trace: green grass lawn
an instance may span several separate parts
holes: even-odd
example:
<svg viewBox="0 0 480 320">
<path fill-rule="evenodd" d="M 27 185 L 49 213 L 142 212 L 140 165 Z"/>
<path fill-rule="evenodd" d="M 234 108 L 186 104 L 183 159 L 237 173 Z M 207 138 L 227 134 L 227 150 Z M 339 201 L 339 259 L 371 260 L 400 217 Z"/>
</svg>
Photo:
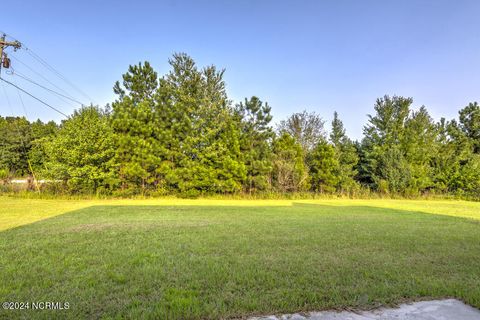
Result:
<svg viewBox="0 0 480 320">
<path fill-rule="evenodd" d="M 96 318 L 115 319 L 122 318 L 181 319 L 241 317 L 255 315 L 327 309 L 366 308 L 428 298 L 454 297 L 480 308 L 480 203 L 449 201 L 354 200 L 280 201 L 150 200 L 66 201 L 0 198 L 0 301 L 34 302 L 39 301 L 69 302 L 70 309 L 61 311 L 24 311 L 0 310 L 0 318 Z"/>
</svg>

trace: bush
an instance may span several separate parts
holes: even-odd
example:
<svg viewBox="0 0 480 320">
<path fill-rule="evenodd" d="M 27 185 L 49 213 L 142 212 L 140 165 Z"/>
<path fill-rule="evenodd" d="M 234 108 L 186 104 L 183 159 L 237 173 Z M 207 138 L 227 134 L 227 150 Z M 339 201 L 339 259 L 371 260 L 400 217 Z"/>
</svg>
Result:
<svg viewBox="0 0 480 320">
<path fill-rule="evenodd" d="M 7 184 L 10 179 L 10 175 L 8 170 L 6 169 L 0 169 L 0 183 L 3 184 Z"/>
<path fill-rule="evenodd" d="M 195 189 L 189 189 L 184 191 L 183 190 L 180 194 L 179 192 L 179 197 L 182 198 L 189 199 L 193 199 L 198 198 L 201 194 L 201 192 L 199 190 Z"/>
</svg>

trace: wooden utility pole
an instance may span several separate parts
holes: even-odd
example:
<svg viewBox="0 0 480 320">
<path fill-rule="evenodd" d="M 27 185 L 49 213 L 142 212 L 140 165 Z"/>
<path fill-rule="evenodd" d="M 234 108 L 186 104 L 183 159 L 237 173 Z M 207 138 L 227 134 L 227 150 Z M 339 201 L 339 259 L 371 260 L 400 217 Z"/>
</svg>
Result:
<svg viewBox="0 0 480 320">
<path fill-rule="evenodd" d="M 6 41 L 6 34 L 3 34 L 1 38 L 0 39 L 0 76 L 1 74 L 2 65 L 5 68 L 9 68 L 10 64 L 10 59 L 9 59 L 4 51 L 7 47 L 13 47 L 15 51 L 20 48 L 21 48 L 21 43 L 18 41 L 14 41 L 12 42 Z"/>
</svg>

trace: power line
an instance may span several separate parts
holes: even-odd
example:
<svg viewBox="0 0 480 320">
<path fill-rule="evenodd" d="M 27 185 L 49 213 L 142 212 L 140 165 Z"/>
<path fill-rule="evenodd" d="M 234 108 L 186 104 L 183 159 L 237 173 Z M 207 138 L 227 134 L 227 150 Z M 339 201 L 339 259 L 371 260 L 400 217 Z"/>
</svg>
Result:
<svg viewBox="0 0 480 320">
<path fill-rule="evenodd" d="M 42 65 L 68 84 L 74 89 L 92 102 L 93 102 L 93 99 L 88 95 L 76 86 L 70 81 L 61 73 L 49 64 L 37 54 L 32 50 L 26 47 L 25 48 L 26 52 L 35 59 L 42 64 Z"/>
<path fill-rule="evenodd" d="M 92 98 L 87 94 L 75 85 L 65 76 L 60 72 L 57 70 L 46 61 L 42 58 L 34 51 L 18 41 L 17 39 L 8 34 L 4 32 L 3 33 L 17 42 L 22 45 L 22 47 L 26 50 L 27 54 L 28 54 L 42 64 L 45 68 L 49 70 L 62 80 L 65 82 L 79 93 L 92 102 L 94 102 Z"/>
<path fill-rule="evenodd" d="M 22 105 L 23 110 L 26 118 L 28 119 L 28 117 L 24 102 L 22 97 L 20 93 L 20 91 L 17 87 L 17 93 Z M 3 86 L 4 86 L 3 82 L 2 85 Z M 16 85 L 15 81 L 14 82 Z"/>
<path fill-rule="evenodd" d="M 40 77 L 51 85 L 57 89 L 61 91 L 70 98 L 74 100 L 73 96 L 63 89 L 55 84 L 39 72 L 34 69 L 22 61 L 17 57 L 16 56 L 11 54 L 10 56 L 18 62 L 24 66 L 35 74 Z"/>
<path fill-rule="evenodd" d="M 18 41 L 19 43 L 18 39 L 15 38 L 9 34 L 1 30 L 0 29 L 0 33 L 3 34 L 4 34 L 8 37 L 15 41 Z"/>
<path fill-rule="evenodd" d="M 31 94 L 25 90 L 13 83 L 7 80 L 2 77 L 0 77 L 0 81 L 1 80 L 23 92 L 41 103 L 67 118 L 68 118 L 68 115 L 67 115 L 61 111 L 47 103 Z"/>
<path fill-rule="evenodd" d="M 51 89 L 40 84 L 16 71 L 13 71 L 13 75 L 16 75 L 33 84 L 38 86 L 39 87 L 44 89 L 57 95 L 65 98 L 69 100 L 77 103 L 81 105 L 81 106 L 85 105 L 83 103 L 79 101 L 69 97 Z"/>
</svg>

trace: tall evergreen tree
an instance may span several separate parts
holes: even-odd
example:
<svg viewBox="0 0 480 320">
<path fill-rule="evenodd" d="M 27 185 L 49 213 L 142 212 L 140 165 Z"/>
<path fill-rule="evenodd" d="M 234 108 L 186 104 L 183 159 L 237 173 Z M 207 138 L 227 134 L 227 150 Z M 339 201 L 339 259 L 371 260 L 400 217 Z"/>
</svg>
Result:
<svg viewBox="0 0 480 320">
<path fill-rule="evenodd" d="M 472 141 L 456 120 L 447 122 L 443 117 L 437 125 L 437 138 L 434 146 L 436 151 L 432 161 L 433 181 L 436 190 L 443 192 L 472 195 L 478 197 L 480 190 L 480 172 L 477 170 L 480 165 L 480 159 L 479 155 L 473 152 L 474 148 Z"/>
<path fill-rule="evenodd" d="M 241 159 L 239 139 L 240 132 L 236 125 L 233 110 L 227 97 L 223 78 L 224 70 L 217 70 L 213 65 L 199 70 L 192 58 L 185 54 L 175 54 L 170 61 L 172 69 L 161 81 L 158 97 L 157 110 L 161 123 L 157 129 L 159 137 L 164 141 L 162 152 L 162 164 L 157 170 L 164 178 L 169 188 L 174 188 L 185 194 L 195 195 L 204 192 L 232 192 L 239 191 L 245 178 L 245 167 Z"/>
<path fill-rule="evenodd" d="M 435 125 L 432 119 L 423 105 L 418 111 L 412 113 L 405 123 L 405 133 L 402 142 L 402 150 L 409 167 L 409 171 L 411 178 L 408 184 L 408 192 L 416 194 L 425 190 L 433 188 L 432 171 L 431 163 L 435 153 L 434 148 L 437 132 Z"/>
<path fill-rule="evenodd" d="M 473 102 L 461 110 L 459 112 L 459 116 L 460 126 L 463 131 L 470 140 L 473 146 L 473 152 L 479 154 L 480 154 L 480 107 L 477 102 Z"/>
<path fill-rule="evenodd" d="M 338 159 L 335 153 L 335 148 L 325 140 L 321 140 L 309 154 L 307 158 L 309 169 L 311 188 L 313 191 L 322 193 L 327 192 L 334 192 L 339 182 L 339 177 L 338 173 L 339 169 L 339 164 Z"/>
<path fill-rule="evenodd" d="M 330 140 L 334 146 L 336 162 L 338 164 L 336 168 L 334 168 L 334 173 L 336 177 L 337 183 L 335 187 L 337 191 L 342 193 L 353 190 L 358 187 L 355 177 L 357 173 L 356 167 L 359 159 L 355 145 L 347 136 L 342 122 L 339 118 L 336 110 L 334 113 L 334 118 L 332 122 L 332 130 L 330 136 Z"/>
<path fill-rule="evenodd" d="M 270 177 L 272 169 L 272 151 L 270 145 L 274 134 L 270 124 L 272 117 L 270 113 L 271 109 L 268 103 L 264 103 L 258 98 L 254 96 L 249 99 L 245 98 L 245 102 L 237 104 L 235 111 L 240 129 L 240 147 L 243 161 L 246 168 L 246 178 L 244 186 L 245 190 L 251 193 L 257 191 L 266 190 L 270 184 Z"/>
<path fill-rule="evenodd" d="M 413 102 L 411 98 L 385 96 L 377 100 L 374 108 L 376 113 L 374 116 L 369 115 L 369 122 L 364 128 L 364 138 L 362 142 L 362 146 L 365 157 L 363 158 L 362 171 L 368 174 L 375 188 L 384 191 L 399 192 L 404 187 L 408 185 L 410 177 L 409 167 L 405 159 L 405 155 L 401 145 L 405 135 L 405 127 L 410 111 L 410 106 Z"/>
<path fill-rule="evenodd" d="M 158 84 L 158 75 L 148 63 L 129 66 L 128 72 L 123 75 L 123 82 L 121 86 L 118 80 L 114 87 L 114 92 L 118 95 L 118 99 L 112 104 L 112 125 L 115 131 L 116 147 L 116 158 L 122 189 L 136 189 L 140 187 L 144 191 L 150 186 L 157 184 L 156 168 L 161 163 L 158 154 L 160 141 L 154 133 L 158 123 L 156 117 L 154 99 Z"/>
</svg>

